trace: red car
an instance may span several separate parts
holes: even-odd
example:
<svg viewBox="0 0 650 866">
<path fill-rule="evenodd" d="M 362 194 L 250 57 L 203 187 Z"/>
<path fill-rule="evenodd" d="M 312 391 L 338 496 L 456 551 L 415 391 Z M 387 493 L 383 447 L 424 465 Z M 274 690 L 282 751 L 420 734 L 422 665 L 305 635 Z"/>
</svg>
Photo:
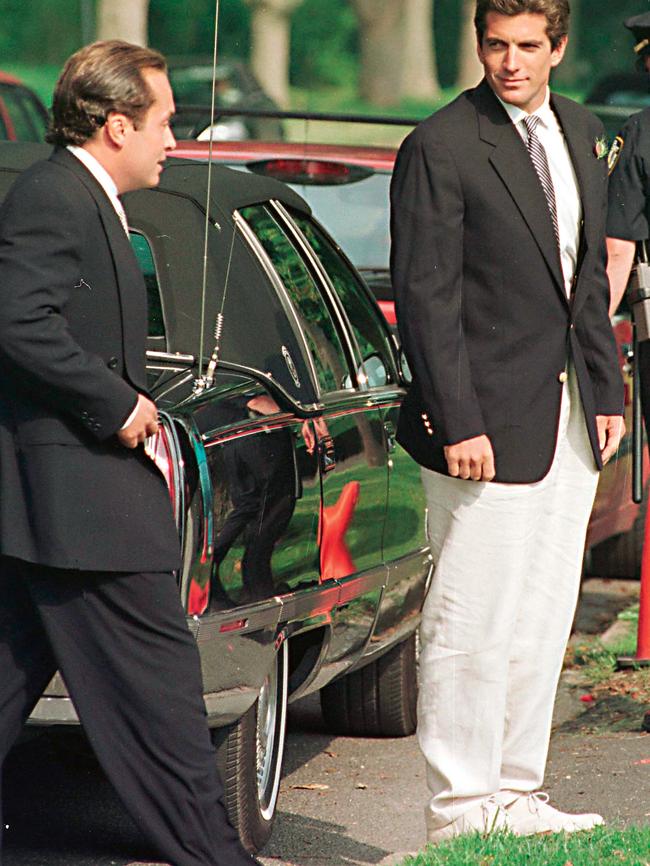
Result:
<svg viewBox="0 0 650 866">
<path fill-rule="evenodd" d="M 315 215 L 338 242 L 369 285 L 389 323 L 395 326 L 395 314 L 389 268 L 390 235 L 389 230 L 389 185 L 396 155 L 395 148 L 259 141 L 228 142 L 213 143 L 213 159 L 231 166 L 283 180 L 294 188 L 308 201 Z M 633 503 L 631 497 L 631 432 L 627 433 L 617 456 L 602 472 L 587 537 L 587 570 L 600 576 L 632 576 L 639 575 L 645 511 Z M 630 317 L 624 314 L 615 318 L 614 327 L 626 392 L 626 423 L 628 432 L 632 430 L 631 405 L 631 378 L 626 358 L 632 341 Z M 181 141 L 173 156 L 207 160 L 209 149 L 208 141 Z M 645 453 L 644 480 L 647 476 L 648 459 Z"/>
<path fill-rule="evenodd" d="M 0 140 L 13 140 L 37 142 L 44 142 L 48 121 L 48 112 L 38 96 L 18 79 L 8 73 L 0 72 Z"/>
</svg>

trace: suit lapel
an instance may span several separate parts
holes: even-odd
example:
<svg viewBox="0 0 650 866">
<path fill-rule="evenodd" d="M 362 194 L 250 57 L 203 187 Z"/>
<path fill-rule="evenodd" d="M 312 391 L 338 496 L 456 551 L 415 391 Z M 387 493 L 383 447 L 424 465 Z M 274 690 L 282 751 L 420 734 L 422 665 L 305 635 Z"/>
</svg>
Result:
<svg viewBox="0 0 650 866">
<path fill-rule="evenodd" d="M 121 312 L 125 369 L 132 384 L 141 389 L 146 389 L 146 377 L 144 371 L 144 350 L 146 342 L 146 288 L 134 254 L 121 222 L 107 194 L 97 180 L 75 156 L 64 149 L 56 149 L 50 158 L 70 169 L 86 188 L 96 203 L 113 261 Z"/>
<path fill-rule="evenodd" d="M 487 82 L 483 81 L 475 91 L 475 103 L 478 113 L 480 138 L 494 147 L 489 160 L 509 192 L 533 236 L 547 264 L 562 298 L 567 301 L 558 247 L 546 198 L 540 182 L 525 145 L 506 112 L 497 100 Z"/>
</svg>

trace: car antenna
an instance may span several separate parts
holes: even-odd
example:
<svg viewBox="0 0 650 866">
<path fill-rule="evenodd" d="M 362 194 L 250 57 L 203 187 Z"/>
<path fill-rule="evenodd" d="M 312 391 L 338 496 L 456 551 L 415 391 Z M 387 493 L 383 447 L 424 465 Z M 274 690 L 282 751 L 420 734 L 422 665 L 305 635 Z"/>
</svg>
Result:
<svg viewBox="0 0 650 866">
<path fill-rule="evenodd" d="M 204 376 L 203 371 L 204 341 L 204 329 L 206 313 L 207 286 L 208 245 L 210 226 L 210 209 L 212 178 L 212 161 L 214 137 L 217 55 L 218 51 L 218 36 L 220 5 L 220 0 L 215 1 L 214 38 L 209 142 L 208 157 L 208 170 L 205 215 L 201 307 L 201 323 L 199 349 L 199 365 L 198 376 L 195 381 L 193 390 L 194 394 L 200 394 L 212 386 L 219 355 L 221 337 L 224 317 L 223 312 L 236 230 L 234 228 L 233 233 L 221 307 L 216 319 L 214 331 L 215 346 L 209 361 Z"/>
</svg>

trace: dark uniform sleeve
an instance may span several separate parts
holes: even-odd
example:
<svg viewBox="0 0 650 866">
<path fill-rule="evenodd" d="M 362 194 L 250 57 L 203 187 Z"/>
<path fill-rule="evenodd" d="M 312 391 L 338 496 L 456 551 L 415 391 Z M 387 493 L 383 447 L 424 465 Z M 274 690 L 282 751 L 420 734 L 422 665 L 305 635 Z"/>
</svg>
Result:
<svg viewBox="0 0 650 866">
<path fill-rule="evenodd" d="M 633 241 L 647 240 L 650 236 L 650 222 L 648 212 L 650 200 L 650 190 L 648 172 L 650 164 L 650 109 L 631 116 L 621 131 L 622 148 L 609 180 L 607 227 L 607 236 L 615 238 Z"/>
</svg>

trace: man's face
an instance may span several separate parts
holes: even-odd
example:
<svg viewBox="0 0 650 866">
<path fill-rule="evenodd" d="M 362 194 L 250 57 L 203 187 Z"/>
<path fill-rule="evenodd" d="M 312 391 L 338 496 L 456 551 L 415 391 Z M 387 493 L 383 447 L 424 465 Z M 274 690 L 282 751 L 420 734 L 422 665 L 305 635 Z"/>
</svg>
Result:
<svg viewBox="0 0 650 866">
<path fill-rule="evenodd" d="M 143 69 L 143 77 L 155 99 L 136 129 L 129 121 L 121 156 L 121 168 L 122 182 L 118 184 L 120 193 L 136 189 L 156 186 L 159 182 L 167 151 L 172 150 L 177 146 L 170 127 L 170 121 L 175 109 L 172 91 L 166 74 L 158 69 Z"/>
<path fill-rule="evenodd" d="M 486 78 L 495 93 L 504 101 L 531 113 L 538 109 L 544 102 L 551 69 L 559 64 L 563 57 L 567 41 L 566 36 L 554 50 L 546 33 L 547 21 L 543 14 L 527 13 L 511 16 L 491 12 L 486 15 L 486 25 L 482 42 L 478 46 L 478 56 L 484 68 Z"/>
</svg>

